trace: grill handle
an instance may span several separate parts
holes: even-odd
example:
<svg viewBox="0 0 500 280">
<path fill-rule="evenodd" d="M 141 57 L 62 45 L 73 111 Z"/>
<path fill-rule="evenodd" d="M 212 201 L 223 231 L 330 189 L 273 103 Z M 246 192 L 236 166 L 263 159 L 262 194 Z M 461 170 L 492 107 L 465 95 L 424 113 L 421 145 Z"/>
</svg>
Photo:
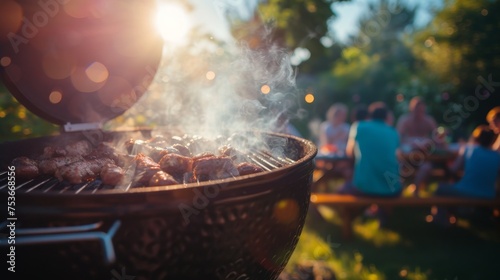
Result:
<svg viewBox="0 0 500 280">
<path fill-rule="evenodd" d="M 98 230 L 103 224 L 103 222 L 99 222 L 85 225 L 60 227 L 37 228 L 17 229 L 15 230 L 16 238 L 16 245 L 30 245 L 43 244 L 58 243 L 76 241 L 92 241 L 97 240 L 102 244 L 104 255 L 104 261 L 106 265 L 112 264 L 116 261 L 116 257 L 112 239 L 119 228 L 121 224 L 121 220 L 116 220 L 111 225 L 107 232 L 90 230 Z M 8 242 L 8 237 L 2 237 L 0 240 L 0 246 L 7 246 Z M 0 224 L 0 230 L 6 229 L 9 221 L 8 220 Z"/>
</svg>

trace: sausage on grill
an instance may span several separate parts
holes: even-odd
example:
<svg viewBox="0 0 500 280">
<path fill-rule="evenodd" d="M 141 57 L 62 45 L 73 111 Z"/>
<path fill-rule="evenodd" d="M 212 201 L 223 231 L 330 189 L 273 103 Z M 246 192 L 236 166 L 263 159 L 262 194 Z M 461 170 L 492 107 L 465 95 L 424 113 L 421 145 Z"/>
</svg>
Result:
<svg viewBox="0 0 500 280">
<path fill-rule="evenodd" d="M 17 177 L 24 179 L 30 179 L 34 178 L 39 175 L 39 170 L 37 162 L 27 157 L 19 157 L 14 159 L 13 159 L 11 163 L 15 168 L 15 172 Z"/>
<path fill-rule="evenodd" d="M 44 174 L 53 175 L 55 174 L 57 170 L 63 166 L 67 165 L 84 160 L 84 158 L 80 156 L 63 156 L 61 157 L 56 157 L 48 159 L 41 160 L 38 165 L 41 173 Z"/>
<path fill-rule="evenodd" d="M 176 180 L 169 174 L 163 171 L 158 171 L 150 178 L 148 186 L 163 186 L 179 184 L 180 183 Z"/>
<path fill-rule="evenodd" d="M 63 166 L 56 171 L 55 175 L 60 181 L 64 180 L 72 184 L 78 184 L 96 178 L 100 173 L 103 167 L 107 164 L 114 164 L 113 160 L 106 158 L 98 158 L 94 159 L 75 162 L 68 165 Z"/>
<path fill-rule="evenodd" d="M 193 163 L 193 175 L 196 181 L 201 181 L 223 179 L 239 176 L 238 170 L 231 159 L 232 158 L 226 157 L 208 157 L 206 158 L 202 158 L 198 160 Z"/>
<path fill-rule="evenodd" d="M 124 170 L 120 167 L 114 164 L 106 164 L 102 169 L 100 173 L 100 176 L 103 183 L 107 185 L 114 186 L 121 182 L 124 178 L 125 174 Z"/>
</svg>

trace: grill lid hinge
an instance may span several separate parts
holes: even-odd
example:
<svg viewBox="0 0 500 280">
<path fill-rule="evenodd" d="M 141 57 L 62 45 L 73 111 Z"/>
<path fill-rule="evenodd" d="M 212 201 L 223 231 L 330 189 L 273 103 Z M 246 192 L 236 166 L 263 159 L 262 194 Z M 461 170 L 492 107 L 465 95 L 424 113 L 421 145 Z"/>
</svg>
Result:
<svg viewBox="0 0 500 280">
<path fill-rule="evenodd" d="M 94 130 L 101 129 L 102 127 L 102 123 L 98 122 L 92 123 L 78 123 L 74 124 L 67 122 L 63 127 L 65 132 L 85 131 L 86 130 Z"/>
</svg>

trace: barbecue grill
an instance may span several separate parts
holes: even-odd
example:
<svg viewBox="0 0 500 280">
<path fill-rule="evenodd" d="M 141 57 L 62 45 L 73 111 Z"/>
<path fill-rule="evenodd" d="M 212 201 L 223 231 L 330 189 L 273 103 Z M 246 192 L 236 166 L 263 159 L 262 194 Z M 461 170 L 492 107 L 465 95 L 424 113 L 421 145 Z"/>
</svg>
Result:
<svg viewBox="0 0 500 280">
<path fill-rule="evenodd" d="M 113 187 L 103 184 L 99 178 L 79 184 L 72 184 L 44 175 L 29 179 L 16 178 L 15 210 L 16 238 L 16 273 L 8 274 L 1 279 L 46 277 L 55 279 L 276 279 L 285 266 L 296 245 L 304 223 L 309 203 L 315 146 L 310 141 L 287 135 L 246 130 L 241 135 L 263 139 L 263 146 L 246 150 L 244 154 L 248 161 L 262 168 L 263 172 L 221 180 L 165 186 L 135 188 L 130 185 Z M 152 80 L 161 56 L 161 43 L 152 35 L 139 45 L 139 52 L 128 60 L 118 59 L 113 55 L 117 37 L 130 39 L 141 34 L 147 34 L 148 27 L 137 23 L 146 15 L 126 17 L 141 1 L 123 1 L 124 10 L 113 10 L 114 15 L 77 19 L 66 13 L 57 13 L 29 43 L 20 45 L 17 53 L 8 42 L 1 41 L 2 76 L 8 88 L 19 101 L 36 114 L 63 127 L 63 132 L 59 135 L 1 143 L 0 200 L 8 201 L 8 166 L 14 157 L 41 154 L 43 146 L 85 139 L 97 142 L 121 139 L 131 131 L 102 131 L 102 123 L 126 111 L 134 102 L 121 102 L 130 99 L 137 101 Z M 71 74 L 55 72 L 43 66 L 49 45 L 39 42 L 51 42 L 73 56 Z M 3 250 L 7 246 L 9 215 L 2 209 L 0 216 L 0 239 Z M 31 19 L 37 11 L 35 4 L 22 3 L 26 18 Z M 61 41 L 69 32 L 81 37 L 76 45 Z M 91 82 L 78 80 L 80 70 L 90 74 Z M 150 130 L 133 130 L 146 138 L 152 136 Z M 103 82 L 97 77 L 105 72 L 108 78 Z M 135 28 L 129 33 L 121 25 Z M 60 55 L 56 61 L 62 62 L 65 55 Z M 3 269 L 1 274 L 10 273 Z"/>
</svg>

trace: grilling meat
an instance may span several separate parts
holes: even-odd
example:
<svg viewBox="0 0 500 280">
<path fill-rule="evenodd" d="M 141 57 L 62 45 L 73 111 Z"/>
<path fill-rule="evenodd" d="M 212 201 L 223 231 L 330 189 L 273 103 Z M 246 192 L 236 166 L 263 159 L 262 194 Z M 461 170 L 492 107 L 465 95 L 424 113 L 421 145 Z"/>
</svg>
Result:
<svg viewBox="0 0 500 280">
<path fill-rule="evenodd" d="M 239 176 L 238 170 L 231 159 L 228 157 L 209 157 L 207 158 L 202 158 L 193 163 L 193 175 L 195 180 L 200 181 L 223 179 Z"/>
<path fill-rule="evenodd" d="M 160 170 L 161 172 L 160 165 L 151 158 L 142 154 L 138 154 L 134 159 L 131 168 L 135 168 L 134 182 L 134 186 L 146 186 L 149 182 L 152 177 Z"/>
<path fill-rule="evenodd" d="M 106 158 L 97 158 L 93 159 L 75 162 L 68 165 L 63 166 L 56 171 L 55 175 L 60 181 L 64 180 L 72 184 L 78 184 L 89 180 L 94 179 L 99 175 L 103 167 L 107 164 L 114 164 L 113 160 Z"/>
<path fill-rule="evenodd" d="M 27 157 L 20 157 L 13 159 L 11 164 L 15 167 L 15 171 L 16 175 L 19 178 L 26 179 L 30 179 L 34 178 L 39 175 L 39 170 L 37 162 Z"/>
<path fill-rule="evenodd" d="M 191 157 L 191 153 L 189 149 L 185 146 L 181 144 L 175 144 L 171 147 L 175 149 L 180 152 L 179 153 L 179 154 L 187 157 Z"/>
<path fill-rule="evenodd" d="M 182 176 L 182 174 L 189 172 L 191 169 L 192 164 L 191 163 L 191 158 L 183 156 L 178 154 L 172 153 L 164 155 L 159 163 L 161 169 L 167 173 L 172 174 L 176 176 Z"/>
<path fill-rule="evenodd" d="M 107 185 L 113 186 L 117 185 L 124 179 L 125 175 L 125 174 L 124 170 L 120 167 L 114 164 L 105 164 L 100 173 L 100 176 L 103 183 Z"/>
<path fill-rule="evenodd" d="M 38 165 L 41 173 L 44 174 L 50 175 L 54 175 L 58 169 L 66 165 L 85 160 L 84 159 L 84 158 L 80 156 L 60 156 L 62 157 L 58 157 L 47 159 L 41 160 Z"/>
<path fill-rule="evenodd" d="M 237 169 L 239 173 L 241 176 L 246 175 L 252 174 L 255 173 L 262 172 L 265 170 L 260 167 L 254 164 L 247 162 L 243 162 L 237 165 Z"/>
<path fill-rule="evenodd" d="M 151 157 L 153 160 L 158 161 L 167 153 L 166 149 L 151 145 L 155 143 L 149 143 L 145 141 L 141 140 L 136 140 L 130 139 L 132 140 L 128 140 L 125 144 L 126 150 L 127 150 L 129 154 L 142 154 L 146 156 Z"/>
<path fill-rule="evenodd" d="M 233 145 L 245 141 L 244 137 L 232 137 L 225 140 L 221 137 L 211 140 L 197 136 L 186 136 L 180 137 L 173 137 L 169 139 L 161 136 L 157 136 L 148 140 L 128 140 L 125 144 L 125 148 L 128 152 L 121 151 L 112 143 L 102 142 L 94 148 L 88 140 L 75 141 L 62 147 L 50 146 L 45 147 L 42 154 L 34 160 L 24 157 L 15 158 L 12 163 L 16 168 L 16 174 L 22 178 L 33 178 L 41 174 L 53 175 L 61 181 L 65 181 L 71 184 L 79 184 L 100 177 L 104 185 L 113 186 L 130 183 L 130 187 L 173 185 L 172 184 L 190 183 L 229 178 L 256 173 L 264 171 L 261 167 L 249 162 L 247 156 Z"/>
<path fill-rule="evenodd" d="M 43 153 L 40 157 L 40 159 L 47 159 L 55 157 L 65 156 L 67 155 L 67 151 L 64 148 L 60 147 L 47 146 L 46 148 L 45 146 Z"/>
<path fill-rule="evenodd" d="M 66 151 L 68 156 L 84 156 L 89 155 L 92 151 L 92 146 L 90 142 L 86 140 L 81 140 L 68 144 L 65 148 Z"/>
<path fill-rule="evenodd" d="M 167 173 L 162 171 L 158 171 L 150 178 L 148 186 L 162 186 L 179 184 L 179 182 L 178 181 L 174 179 L 174 177 Z"/>
</svg>

